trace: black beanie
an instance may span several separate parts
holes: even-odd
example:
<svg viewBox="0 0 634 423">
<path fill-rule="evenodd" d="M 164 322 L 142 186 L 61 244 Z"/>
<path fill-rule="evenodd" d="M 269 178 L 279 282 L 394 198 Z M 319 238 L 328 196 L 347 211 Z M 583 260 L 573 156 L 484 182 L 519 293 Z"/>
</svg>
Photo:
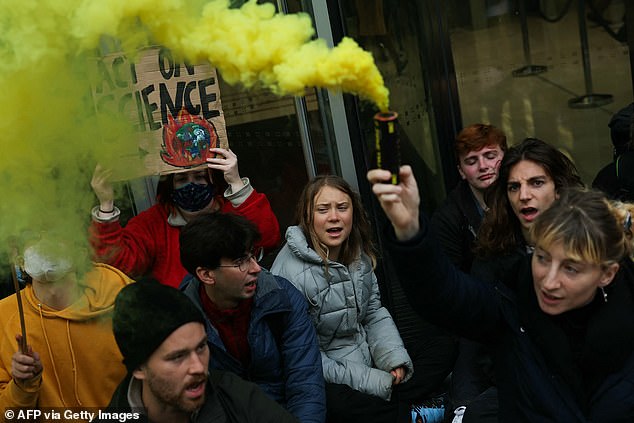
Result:
<svg viewBox="0 0 634 423">
<path fill-rule="evenodd" d="M 161 284 L 154 280 L 143 280 L 129 285 L 122 289 L 115 299 L 113 321 L 113 331 L 118 346 L 124 359 L 123 361 L 128 371 L 132 372 L 145 362 L 170 334 L 183 325 L 192 322 L 205 323 L 202 313 L 186 295 L 175 288 Z"/>
</svg>

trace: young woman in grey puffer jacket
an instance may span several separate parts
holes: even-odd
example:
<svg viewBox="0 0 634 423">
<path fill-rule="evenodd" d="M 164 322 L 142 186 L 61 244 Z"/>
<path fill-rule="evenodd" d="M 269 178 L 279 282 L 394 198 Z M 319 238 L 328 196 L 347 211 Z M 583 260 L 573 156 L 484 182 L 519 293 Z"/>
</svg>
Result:
<svg viewBox="0 0 634 423">
<path fill-rule="evenodd" d="M 306 297 L 319 340 L 327 395 L 328 422 L 351 422 L 356 416 L 366 422 L 411 422 L 410 406 L 425 394 L 424 387 L 417 385 L 412 361 L 389 312 L 381 303 L 377 279 L 373 270 L 376 260 L 370 237 L 370 227 L 359 197 L 344 179 L 330 175 L 315 178 L 304 188 L 297 211 L 298 226 L 289 227 L 286 233 L 286 242 L 272 266 L 272 273 L 282 276 L 292 282 Z"/>
</svg>

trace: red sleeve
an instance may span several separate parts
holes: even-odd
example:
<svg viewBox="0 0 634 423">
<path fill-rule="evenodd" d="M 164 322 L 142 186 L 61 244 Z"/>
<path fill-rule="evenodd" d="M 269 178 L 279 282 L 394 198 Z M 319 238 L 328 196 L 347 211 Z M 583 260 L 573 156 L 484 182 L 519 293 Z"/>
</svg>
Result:
<svg viewBox="0 0 634 423">
<path fill-rule="evenodd" d="M 231 202 L 225 200 L 221 210 L 224 212 L 235 213 L 244 216 L 256 225 L 262 238 L 257 246 L 263 246 L 268 253 L 278 247 L 281 239 L 279 225 L 278 221 L 265 194 L 259 193 L 254 190 L 244 202 L 237 207 L 234 207 Z"/>
<path fill-rule="evenodd" d="M 105 263 L 114 266 L 133 278 L 141 276 L 147 273 L 153 265 L 156 255 L 157 239 L 164 239 L 165 235 L 161 236 L 160 231 L 164 232 L 167 225 L 167 217 L 161 213 L 160 206 L 156 205 L 130 219 L 125 227 L 122 227 L 118 220 L 113 222 L 97 222 L 93 220 L 90 229 L 90 239 L 96 261 Z"/>
</svg>

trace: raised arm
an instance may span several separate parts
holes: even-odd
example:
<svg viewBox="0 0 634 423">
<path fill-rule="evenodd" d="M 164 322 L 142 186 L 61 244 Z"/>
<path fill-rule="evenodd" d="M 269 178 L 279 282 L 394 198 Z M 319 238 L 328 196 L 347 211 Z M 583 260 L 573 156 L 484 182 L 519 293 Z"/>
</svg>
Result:
<svg viewBox="0 0 634 423">
<path fill-rule="evenodd" d="M 113 172 L 109 169 L 103 168 L 99 163 L 96 167 L 91 180 L 91 186 L 99 201 L 99 211 L 103 214 L 112 213 L 114 210 L 114 191 L 113 186 L 110 180 Z"/>
<path fill-rule="evenodd" d="M 218 155 L 214 158 L 207 159 L 208 169 L 221 171 L 228 187 L 223 196 L 227 201 L 221 211 L 240 214 L 257 225 L 261 238 L 257 246 L 262 246 L 268 253 L 279 246 L 280 236 L 279 223 L 265 194 L 258 192 L 252 187 L 248 178 L 240 176 L 238 168 L 238 158 L 231 149 L 213 148 L 210 150 Z"/>
<path fill-rule="evenodd" d="M 150 270 L 160 249 L 162 255 L 175 254 L 178 258 L 178 251 L 168 251 L 169 246 L 157 245 L 157 240 L 162 240 L 169 236 L 169 230 L 163 222 L 166 216 L 160 216 L 159 210 L 154 210 L 149 213 L 147 211 L 131 218 L 125 228 L 119 222 L 120 211 L 114 204 L 114 191 L 111 181 L 112 171 L 97 164 L 93 174 L 91 185 L 99 201 L 99 205 L 92 209 L 92 222 L 89 233 L 90 241 L 94 251 L 94 260 L 106 263 L 116 267 L 132 277 L 140 277 Z M 185 273 L 184 269 L 176 269 L 180 272 L 176 278 L 179 282 Z M 172 237 L 178 237 L 177 231 Z"/>
<path fill-rule="evenodd" d="M 393 185 L 388 182 L 392 173 L 386 170 L 374 169 L 369 171 L 367 175 L 368 180 L 372 183 L 372 189 L 393 227 L 398 241 L 406 241 L 413 238 L 420 230 L 419 215 L 420 198 L 416 181 L 414 177 L 410 166 L 406 165 L 400 168 L 399 176 L 401 182 L 397 185 Z"/>
<path fill-rule="evenodd" d="M 386 233 L 385 245 L 393 262 L 397 277 L 415 311 L 431 322 L 465 337 L 480 341 L 494 340 L 502 322 L 499 305 L 500 297 L 490 284 L 483 283 L 458 270 L 448 259 L 430 232 L 427 218 L 419 212 L 420 201 L 416 182 L 409 166 L 402 166 L 400 173 L 401 182 L 397 185 L 382 183 L 389 179 L 390 172 L 376 169 L 368 172 L 368 179 L 373 185 L 373 189 L 395 232 Z"/>
<path fill-rule="evenodd" d="M 215 157 L 207 159 L 207 167 L 212 170 L 216 170 L 221 171 L 226 182 L 229 186 L 232 192 L 237 192 L 243 188 L 243 182 L 239 172 L 237 155 L 231 149 L 217 148 L 212 148 L 209 150 L 217 155 Z"/>
</svg>

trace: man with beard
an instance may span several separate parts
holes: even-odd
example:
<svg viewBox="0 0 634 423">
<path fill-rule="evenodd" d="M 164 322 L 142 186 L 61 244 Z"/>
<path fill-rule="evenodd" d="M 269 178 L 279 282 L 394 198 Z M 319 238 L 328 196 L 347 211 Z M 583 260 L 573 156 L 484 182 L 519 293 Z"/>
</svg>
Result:
<svg viewBox="0 0 634 423">
<path fill-rule="evenodd" d="M 244 422 L 296 422 L 295 418 L 267 396 L 254 384 L 244 381 L 232 373 L 208 369 L 210 354 L 206 336 L 203 315 L 185 295 L 175 289 L 151 280 L 145 280 L 122 289 L 116 300 L 113 321 L 114 335 L 129 373 L 115 392 L 107 409 L 100 412 L 97 421 L 122 421 L 121 419 L 158 423 L 201 422 L 235 423 Z"/>
</svg>

